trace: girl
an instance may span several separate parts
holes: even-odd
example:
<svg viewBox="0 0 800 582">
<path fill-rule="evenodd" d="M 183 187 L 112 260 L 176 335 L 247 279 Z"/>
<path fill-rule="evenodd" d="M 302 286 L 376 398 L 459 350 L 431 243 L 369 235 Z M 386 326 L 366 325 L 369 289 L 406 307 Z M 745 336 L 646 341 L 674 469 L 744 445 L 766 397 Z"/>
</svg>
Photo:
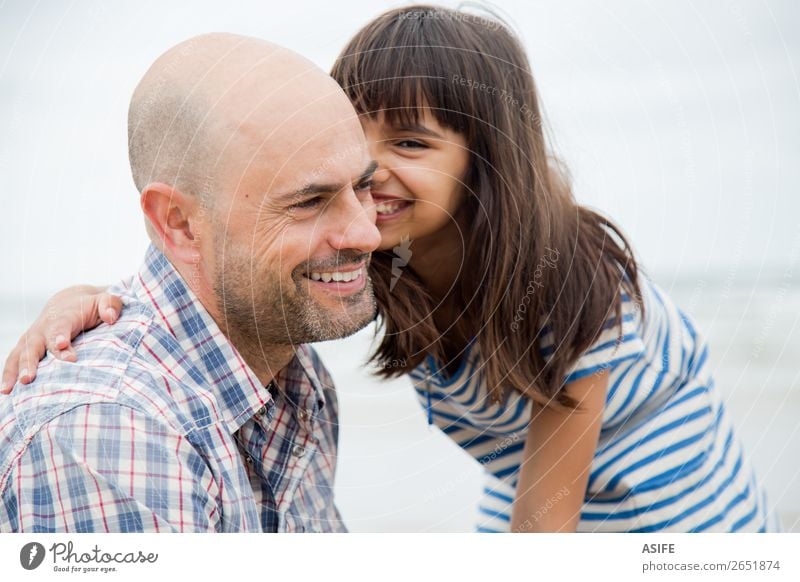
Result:
<svg viewBox="0 0 800 582">
<path fill-rule="evenodd" d="M 535 84 L 522 46 L 501 22 L 439 7 L 413 6 L 386 12 L 359 31 L 338 58 L 331 73 L 353 101 L 379 167 L 372 190 L 383 244 L 370 263 L 384 336 L 372 358 L 383 378 L 409 374 L 429 419 L 485 467 L 487 476 L 478 531 L 779 531 L 777 520 L 768 510 L 766 496 L 744 455 L 707 364 L 708 349 L 692 322 L 641 270 L 624 236 L 610 220 L 576 202 L 559 165 L 552 160 L 545 140 Z M 106 313 L 111 298 L 92 290 L 62 300 L 75 313 L 80 302 L 91 306 L 65 323 L 69 330 L 52 349 L 69 358 L 68 336 L 114 316 Z M 8 362 L 13 373 L 19 358 L 43 355 L 44 341 L 13 353 Z M 37 325 L 42 337 L 53 337 L 64 322 Z M 22 380 L 32 380 L 34 365 Z"/>
</svg>

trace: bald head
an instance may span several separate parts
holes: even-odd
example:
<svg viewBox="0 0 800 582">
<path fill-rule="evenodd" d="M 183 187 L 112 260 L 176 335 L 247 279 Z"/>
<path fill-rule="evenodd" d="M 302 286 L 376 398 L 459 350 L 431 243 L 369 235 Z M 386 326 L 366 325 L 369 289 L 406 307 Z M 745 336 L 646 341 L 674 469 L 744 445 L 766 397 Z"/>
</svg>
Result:
<svg viewBox="0 0 800 582">
<path fill-rule="evenodd" d="M 337 85 L 325 72 L 297 53 L 263 40 L 230 34 L 214 33 L 192 38 L 168 50 L 150 68 L 137 86 L 130 104 L 128 125 L 130 162 L 135 183 L 141 193 L 149 183 L 158 182 L 167 184 L 186 194 L 210 197 L 218 187 L 218 176 L 242 131 L 247 132 L 248 122 L 279 124 L 294 113 L 311 105 L 310 100 L 326 94 L 341 104 L 346 98 Z M 269 150 L 268 136 L 259 144 L 250 144 Z M 341 110 L 343 115 L 352 114 L 347 103 Z"/>
</svg>

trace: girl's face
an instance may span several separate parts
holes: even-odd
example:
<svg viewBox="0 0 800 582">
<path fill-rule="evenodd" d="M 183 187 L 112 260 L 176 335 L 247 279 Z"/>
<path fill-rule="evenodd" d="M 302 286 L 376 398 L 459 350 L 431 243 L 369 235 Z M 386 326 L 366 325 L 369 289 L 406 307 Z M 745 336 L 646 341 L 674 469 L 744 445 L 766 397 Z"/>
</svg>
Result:
<svg viewBox="0 0 800 582">
<path fill-rule="evenodd" d="M 380 250 L 388 250 L 400 244 L 405 237 L 413 242 L 438 233 L 455 222 L 455 217 L 464 197 L 463 181 L 468 167 L 469 156 L 463 136 L 440 125 L 429 111 L 425 111 L 416 127 L 395 127 L 386 123 L 382 115 L 373 119 L 362 115 L 362 125 L 368 141 L 371 155 L 379 164 L 373 180 L 372 194 L 377 210 L 377 226 L 381 235 Z"/>
</svg>

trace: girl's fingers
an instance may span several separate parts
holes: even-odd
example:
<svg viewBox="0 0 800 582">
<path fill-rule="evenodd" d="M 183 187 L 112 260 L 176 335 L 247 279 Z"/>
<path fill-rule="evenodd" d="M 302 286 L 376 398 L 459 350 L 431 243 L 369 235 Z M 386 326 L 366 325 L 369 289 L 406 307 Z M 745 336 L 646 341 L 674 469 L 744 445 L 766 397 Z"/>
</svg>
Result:
<svg viewBox="0 0 800 582">
<path fill-rule="evenodd" d="M 6 394 L 10 393 L 12 386 L 16 383 L 18 374 L 19 350 L 19 346 L 16 346 L 9 354 L 6 360 L 2 374 L 2 379 L 0 382 L 0 393 Z"/>
<path fill-rule="evenodd" d="M 19 370 L 18 379 L 21 384 L 30 384 L 35 378 L 39 362 L 44 356 L 46 352 L 46 344 L 43 336 L 29 336 L 19 356 Z"/>
<path fill-rule="evenodd" d="M 54 352 L 64 350 L 70 346 L 70 342 L 68 334 L 56 332 L 56 334 L 52 342 L 48 343 L 48 349 Z"/>
<path fill-rule="evenodd" d="M 100 319 L 109 325 L 114 323 L 117 319 L 122 309 L 122 301 L 120 297 L 107 293 L 101 293 L 98 300 L 98 310 Z"/>
<path fill-rule="evenodd" d="M 70 346 L 66 349 L 58 352 L 53 352 L 54 356 L 62 361 L 77 362 L 77 355 L 72 346 Z"/>
<path fill-rule="evenodd" d="M 75 362 L 77 358 L 76 354 L 70 342 L 68 330 L 61 333 L 55 332 L 57 333 L 55 337 L 52 336 L 47 342 L 46 349 L 58 359 L 65 361 Z"/>
</svg>

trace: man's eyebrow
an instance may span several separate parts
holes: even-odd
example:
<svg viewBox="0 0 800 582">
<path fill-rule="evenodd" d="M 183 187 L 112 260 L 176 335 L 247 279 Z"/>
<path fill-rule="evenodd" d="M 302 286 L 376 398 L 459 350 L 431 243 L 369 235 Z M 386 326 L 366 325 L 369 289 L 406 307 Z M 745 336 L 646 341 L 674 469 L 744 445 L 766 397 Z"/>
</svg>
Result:
<svg viewBox="0 0 800 582">
<path fill-rule="evenodd" d="M 357 179 L 354 183 L 361 183 L 371 178 L 377 169 L 378 165 L 377 161 L 372 160 L 369 164 L 365 170 Z"/>
<path fill-rule="evenodd" d="M 347 185 L 338 183 L 312 183 L 299 189 L 280 196 L 277 200 L 279 202 L 291 202 L 311 195 L 336 193 L 342 190 Z M 376 170 L 378 165 L 376 161 L 373 160 L 357 179 L 353 182 L 357 184 L 364 182 L 372 176 Z"/>
</svg>

